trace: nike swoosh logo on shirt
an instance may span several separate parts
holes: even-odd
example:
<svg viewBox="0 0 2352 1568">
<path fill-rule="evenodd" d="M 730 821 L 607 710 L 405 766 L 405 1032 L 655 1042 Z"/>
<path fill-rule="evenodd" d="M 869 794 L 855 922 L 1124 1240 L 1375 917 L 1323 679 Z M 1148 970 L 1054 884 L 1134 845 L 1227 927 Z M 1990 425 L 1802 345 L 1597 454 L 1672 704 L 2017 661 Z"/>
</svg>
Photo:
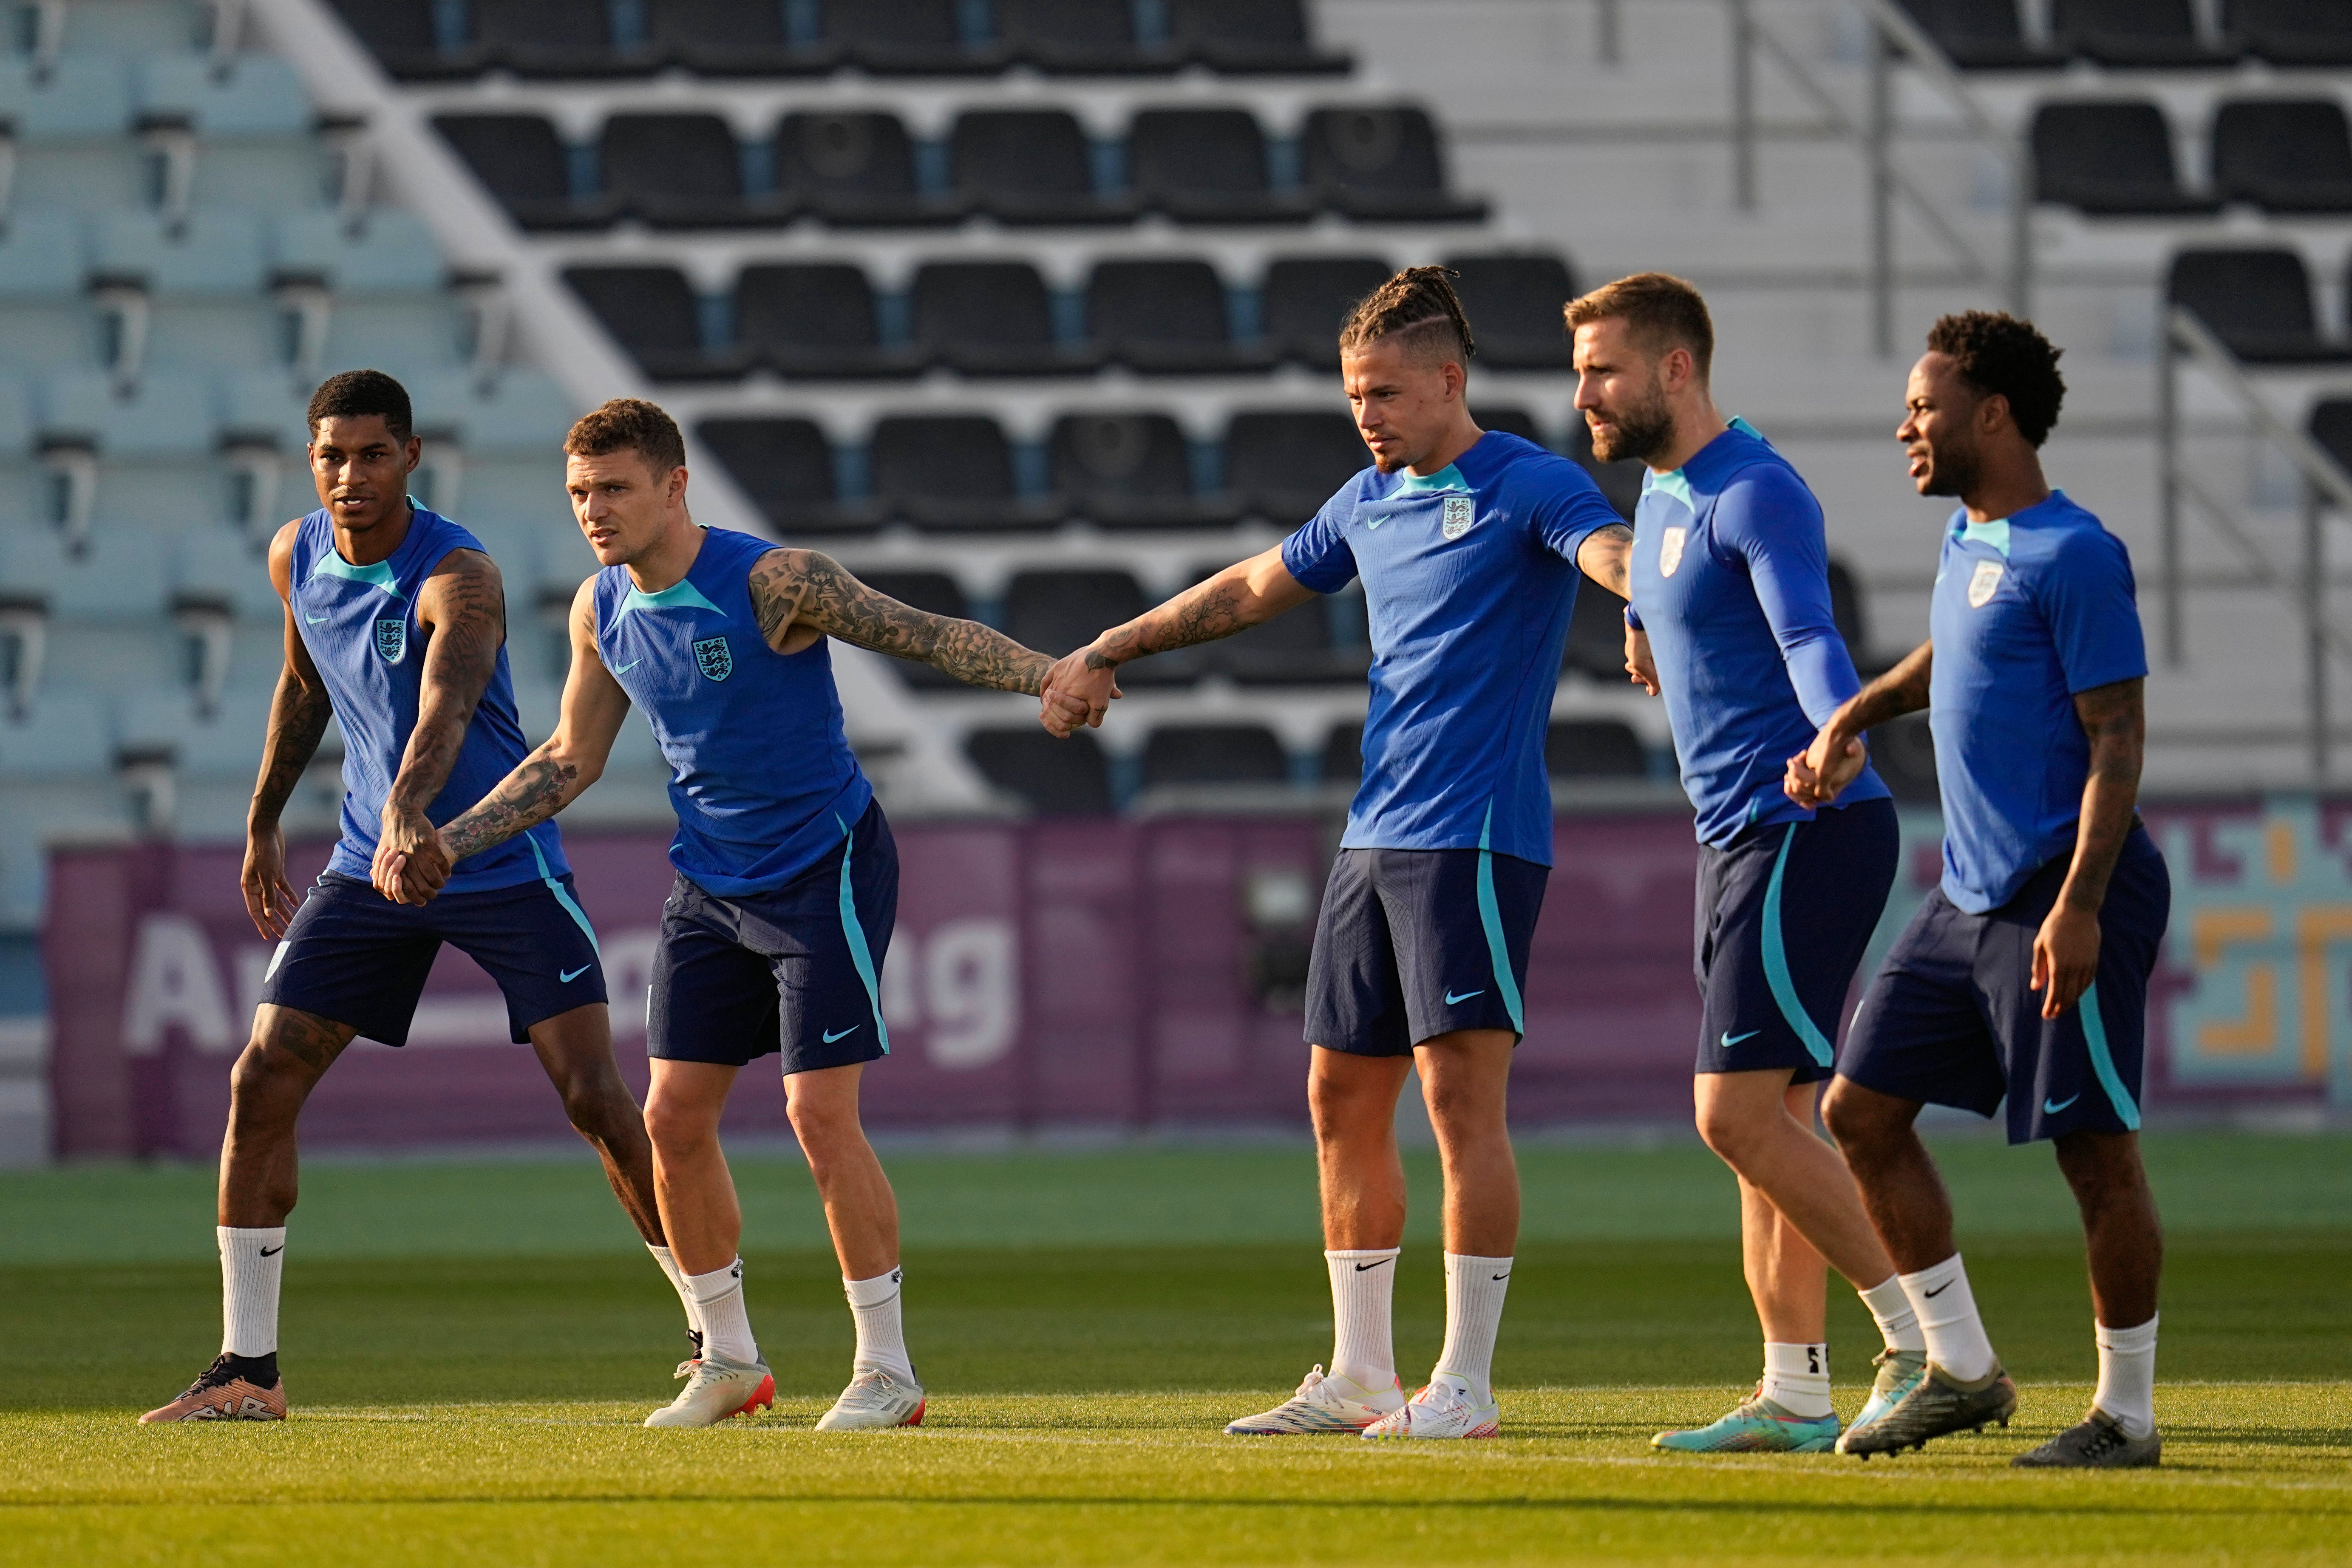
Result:
<svg viewBox="0 0 2352 1568">
<path fill-rule="evenodd" d="M 1759 1034 L 1761 1030 L 1750 1030 L 1736 1036 L 1725 1031 L 1719 1040 L 1719 1049 L 1729 1050 L 1743 1041 Z"/>
<path fill-rule="evenodd" d="M 1471 992 L 1456 994 L 1449 990 L 1444 998 L 1446 1006 L 1454 1006 L 1484 994 L 1484 988 Z"/>
<path fill-rule="evenodd" d="M 2053 1102 L 2045 1098 L 2042 1108 L 2044 1114 L 2056 1114 L 2072 1105 L 2081 1097 L 2079 1092 L 2062 1102 Z"/>
<path fill-rule="evenodd" d="M 632 660 L 628 664 L 612 667 L 610 673 L 615 675 L 625 673 L 629 670 L 635 668 L 637 664 L 642 662 L 642 655 L 639 659 Z"/>
<path fill-rule="evenodd" d="M 305 618 L 308 622 L 314 624 L 322 623 L 330 620 L 331 616 L 313 616 L 305 612 Z"/>
<path fill-rule="evenodd" d="M 852 1026 L 840 1031 L 825 1031 L 823 1036 L 824 1043 L 832 1043 L 854 1032 L 862 1026 Z"/>
<path fill-rule="evenodd" d="M 560 973 L 560 982 L 568 984 L 588 971 L 593 966 L 583 966 L 579 968 L 567 972 Z"/>
</svg>

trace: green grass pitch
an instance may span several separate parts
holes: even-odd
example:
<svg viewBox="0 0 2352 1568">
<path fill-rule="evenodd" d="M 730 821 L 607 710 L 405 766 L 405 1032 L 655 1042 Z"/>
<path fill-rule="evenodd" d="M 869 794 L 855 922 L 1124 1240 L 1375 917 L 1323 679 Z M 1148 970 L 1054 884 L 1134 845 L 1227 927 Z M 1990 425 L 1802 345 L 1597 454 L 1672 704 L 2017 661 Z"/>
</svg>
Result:
<svg viewBox="0 0 2352 1568">
<path fill-rule="evenodd" d="M 1528 1218 L 1497 1362 L 1506 1437 L 1400 1451 L 1345 1438 L 1234 1441 L 1217 1427 L 1278 1397 L 1328 1346 L 1328 1304 L 1315 1239 L 1310 1155 L 1292 1148 L 1189 1149 L 889 1158 L 907 1215 L 909 1340 L 933 1399 L 922 1431 L 822 1438 L 805 1429 L 845 1376 L 850 1329 L 803 1170 L 785 1159 L 741 1159 L 752 1316 L 782 1395 L 772 1415 L 703 1434 L 643 1431 L 681 1345 L 677 1305 L 583 1161 L 313 1163 L 289 1239 L 282 1357 L 297 1418 L 283 1425 L 137 1428 L 131 1416 L 182 1386 L 218 1343 L 207 1171 L 170 1166 L 25 1173 L 0 1185 L 0 1562 L 1113 1563 L 1329 1562 L 1398 1550 L 1418 1562 L 1882 1560 L 2344 1562 L 2352 1512 L 2352 1138 L 2152 1135 L 2149 1160 L 2171 1231 L 2159 1398 L 2168 1464 L 2155 1474 L 2019 1474 L 2005 1459 L 2079 1415 L 2095 1369 L 2078 1239 L 2049 1154 L 1968 1138 L 1943 1143 L 1979 1302 L 2025 1396 L 2013 1431 L 1948 1439 L 1900 1461 L 1654 1456 L 1652 1430 L 1713 1417 L 1754 1378 L 1756 1329 L 1740 1281 L 1730 1178 L 1693 1145 L 1523 1148 Z M 1427 1367 L 1443 1331 L 1432 1168 L 1413 1157 L 1416 1220 L 1398 1283 L 1399 1350 L 1409 1376 Z M 1838 1291 L 1831 1330 L 1843 1409 L 1860 1403 L 1874 1337 L 1858 1305 Z"/>
</svg>

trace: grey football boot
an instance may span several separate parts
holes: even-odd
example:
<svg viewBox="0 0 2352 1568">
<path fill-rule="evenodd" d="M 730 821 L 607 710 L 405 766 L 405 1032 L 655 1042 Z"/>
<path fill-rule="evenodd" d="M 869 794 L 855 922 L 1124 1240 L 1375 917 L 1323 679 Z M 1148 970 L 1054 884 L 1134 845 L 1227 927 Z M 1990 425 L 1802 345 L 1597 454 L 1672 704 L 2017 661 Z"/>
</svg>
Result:
<svg viewBox="0 0 2352 1568">
<path fill-rule="evenodd" d="M 1961 1430 L 1981 1430 L 1987 1424 L 2006 1427 L 2016 1410 L 2018 1396 L 2015 1385 L 1998 1363 L 1983 1378 L 1963 1384 L 1930 1361 L 1922 1378 L 1878 1419 L 1848 1428 L 1838 1440 L 1837 1452 L 1864 1458 L 1924 1447 L 1928 1440 Z"/>
<path fill-rule="evenodd" d="M 2162 1444 L 2160 1434 L 2151 1432 L 2146 1438 L 2133 1438 L 2125 1432 L 2116 1418 L 2094 1406 L 2083 1421 L 2032 1450 L 2012 1458 L 2011 1465 L 2021 1468 L 2061 1468 L 2111 1469 L 2152 1468 L 2160 1465 Z"/>
</svg>

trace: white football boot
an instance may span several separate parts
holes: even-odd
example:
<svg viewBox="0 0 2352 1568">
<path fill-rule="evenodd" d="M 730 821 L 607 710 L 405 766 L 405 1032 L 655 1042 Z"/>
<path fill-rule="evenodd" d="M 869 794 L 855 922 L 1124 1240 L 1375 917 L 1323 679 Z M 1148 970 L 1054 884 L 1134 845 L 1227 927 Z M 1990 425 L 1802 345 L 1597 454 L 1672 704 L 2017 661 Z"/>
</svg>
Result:
<svg viewBox="0 0 2352 1568">
<path fill-rule="evenodd" d="M 1365 1439 L 1415 1438 L 1489 1438 L 1499 1434 L 1499 1405 L 1493 1398 L 1482 1405 L 1474 1402 L 1470 1391 L 1456 1379 L 1437 1377 L 1397 1409 L 1364 1429 L 1362 1436 Z"/>
<path fill-rule="evenodd" d="M 1401 1383 L 1393 1380 L 1389 1389 L 1371 1390 L 1341 1375 L 1326 1375 L 1320 1363 L 1316 1364 L 1290 1399 L 1268 1411 L 1231 1422 L 1224 1429 L 1227 1435 L 1246 1436 L 1302 1435 L 1362 1431 L 1398 1409 L 1404 1404 Z"/>
<path fill-rule="evenodd" d="M 650 1414 L 643 1424 L 649 1427 L 709 1427 L 733 1417 L 773 1406 L 774 1382 L 769 1367 L 762 1360 L 747 1364 L 731 1363 L 707 1352 L 701 1358 L 679 1364 L 675 1375 L 688 1379 L 687 1386 L 671 1404 Z"/>
<path fill-rule="evenodd" d="M 816 1431 L 862 1431 L 920 1426 L 925 1414 L 926 1397 L 920 1385 L 899 1379 L 887 1371 L 878 1370 L 856 1375 L 834 1405 L 816 1423 Z"/>
</svg>

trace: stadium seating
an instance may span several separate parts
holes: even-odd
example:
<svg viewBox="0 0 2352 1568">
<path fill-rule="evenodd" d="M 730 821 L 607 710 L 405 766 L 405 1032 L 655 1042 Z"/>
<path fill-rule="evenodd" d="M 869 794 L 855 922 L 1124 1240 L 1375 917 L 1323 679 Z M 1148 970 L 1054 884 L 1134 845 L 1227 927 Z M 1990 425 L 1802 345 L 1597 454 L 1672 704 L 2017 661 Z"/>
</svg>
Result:
<svg viewBox="0 0 2352 1568">
<path fill-rule="evenodd" d="M 2229 99 L 2219 106 L 2212 125 L 2213 184 L 2222 200 L 2244 201 L 2276 214 L 2352 213 L 2352 131 L 2342 106 L 2330 98 Z"/>
<path fill-rule="evenodd" d="M 1504 369 L 1566 370 L 1571 356 L 1561 307 L 1580 292 L 1562 259 L 1549 254 L 1451 256 L 1444 264 L 1458 273 L 1457 291 L 1474 329 L 1479 363 Z"/>
<path fill-rule="evenodd" d="M 1269 265 L 1261 291 L 1261 315 L 1264 335 L 1275 351 L 1312 370 L 1337 370 L 1339 363 L 1337 337 L 1352 305 L 1385 282 L 1394 270 L 1384 257 L 1367 256 L 1276 258 Z"/>
<path fill-rule="evenodd" d="M 2282 246 L 2184 249 L 2173 257 L 2167 283 L 2167 298 L 2194 313 L 2240 359 L 2254 364 L 2323 363 L 2352 361 L 2352 350 L 2320 335 L 2309 277 L 2300 254 Z"/>
<path fill-rule="evenodd" d="M 1034 724 L 1017 728 L 984 728 L 973 730 L 966 740 L 966 753 L 990 785 L 1019 800 L 1039 817 L 1108 816 L 1114 808 L 1108 761 L 1094 734 L 1082 730 L 1065 740 L 1056 740 Z"/>
<path fill-rule="evenodd" d="M 1288 760 L 1277 737 L 1266 727 L 1252 724 L 1164 725 L 1154 728 L 1146 739 L 1142 753 L 1141 781 L 1143 789 L 1213 785 L 1287 785 L 1291 780 Z"/>
<path fill-rule="evenodd" d="M 2224 10 L 2224 30 L 2242 40 L 2247 53 L 2273 66 L 2290 68 L 2340 68 L 2352 65 L 2352 0 L 2229 0 Z"/>
<path fill-rule="evenodd" d="M 1183 528 L 1228 524 L 1235 519 L 1233 510 L 1218 499 L 1198 495 L 1188 443 L 1175 421 L 1163 413 L 1105 413 L 1066 414 L 1055 422 L 1048 441 L 1051 487 L 1062 508 L 1108 529 Z"/>
<path fill-rule="evenodd" d="M 608 118 L 599 138 L 598 159 L 606 204 L 615 215 L 629 214 L 656 228 L 715 228 L 774 225 L 788 210 L 768 199 L 749 199 L 743 184 L 740 151 L 729 123 L 714 114 L 629 113 Z"/>
<path fill-rule="evenodd" d="M 527 78 L 647 76 L 666 62 L 659 50 L 625 45 L 614 35 L 612 7 L 570 0 L 469 0 L 475 47 L 486 59 Z"/>
<path fill-rule="evenodd" d="M 2212 48 L 2199 36 L 2193 0 L 2052 0 L 2051 30 L 2055 46 L 2109 68 L 2208 68 L 2231 62 L 2239 52 L 2233 47 Z"/>
<path fill-rule="evenodd" d="M 923 361 L 912 350 L 882 346 L 875 297 L 862 268 L 841 263 L 764 264 L 745 268 L 737 280 L 734 308 L 735 334 L 740 355 L 790 379 L 909 377 L 921 370 Z"/>
<path fill-rule="evenodd" d="M 1136 7 L 1128 0 L 993 0 L 997 34 L 1010 57 L 1050 75 L 1128 75 L 1172 73 L 1185 62 L 1182 54 L 1165 45 L 1145 45 L 1138 29 Z"/>
<path fill-rule="evenodd" d="M 792 417 L 745 417 L 704 420 L 697 427 L 697 435 L 718 457 L 738 486 L 781 533 L 836 535 L 870 533 L 880 526 L 880 512 L 869 505 L 846 503 L 839 497 L 834 455 L 823 432 L 809 419 Z"/>
<path fill-rule="evenodd" d="M 1635 732 L 1623 721 L 1608 719 L 1567 719 L 1555 721 L 1548 727 L 1545 747 L 1546 770 L 1556 779 L 1643 779 L 1648 775 L 1647 757 Z"/>
<path fill-rule="evenodd" d="M 781 119 L 772 143 L 778 211 L 807 212 L 835 226 L 936 226 L 961 222 L 965 214 L 960 203 L 923 191 L 916 172 L 914 149 L 898 116 L 878 111 L 794 111 Z"/>
<path fill-rule="evenodd" d="M 1129 223 L 1137 214 L 1132 201 L 1097 190 L 1089 145 L 1075 117 L 1061 110 L 997 110 L 970 112 L 957 118 L 950 141 L 950 163 L 955 193 L 971 209 L 1012 225 L 1078 225 Z"/>
<path fill-rule="evenodd" d="M 568 152 L 545 117 L 525 113 L 437 114 L 433 123 L 488 191 L 524 229 L 531 231 L 584 230 L 607 226 L 614 214 L 614 207 L 600 198 L 574 198 Z"/>
<path fill-rule="evenodd" d="M 818 74 L 831 68 L 831 61 L 816 51 L 796 47 L 784 25 L 785 8 L 780 5 L 741 4 L 741 0 L 645 0 L 647 39 L 662 58 L 697 75 L 719 78 L 784 77 Z"/>
<path fill-rule="evenodd" d="M 1308 115 L 1301 140 L 1305 183 L 1327 204 L 1351 219 L 1366 222 L 1477 222 L 1487 214 L 1485 202 L 1457 198 L 1448 193 L 1436 131 L 1425 111 L 1411 106 L 1317 109 Z"/>
<path fill-rule="evenodd" d="M 2027 42 L 2022 30 L 2016 0 L 1900 0 L 1906 9 L 1955 65 L 1965 70 L 2052 70 L 2064 68 L 2068 57 L 2062 51 L 2042 48 Z"/>
<path fill-rule="evenodd" d="M 1274 190 L 1265 135 L 1255 115 L 1242 109 L 1143 110 L 1131 123 L 1127 150 L 1128 180 L 1139 204 L 1182 224 L 1304 223 L 1314 216 L 1314 202 L 1302 194 Z"/>
<path fill-rule="evenodd" d="M 975 376 L 1066 375 L 1091 371 L 1100 366 L 1101 355 L 1091 345 L 1065 343 L 1058 339 L 1051 297 L 1035 267 L 1025 262 L 940 262 L 919 268 L 911 292 L 911 329 L 915 352 L 924 361 Z"/>
<path fill-rule="evenodd" d="M 2314 441 L 2342 468 L 2352 474 L 2352 398 L 2336 397 L 2320 400 L 2313 407 L 2307 419 L 2307 429 Z"/>
<path fill-rule="evenodd" d="M 1213 267 L 1204 260 L 1171 259 L 1105 261 L 1094 270 L 1087 294 L 1087 311 L 1090 330 L 1107 356 L 1143 374 L 1224 373 L 1266 369 L 1274 361 L 1265 350 L 1234 342 L 1226 292 Z"/>
<path fill-rule="evenodd" d="M 2074 206 L 2086 214 L 2160 216 L 2212 212 L 2220 206 L 2217 199 L 2183 190 L 2176 167 L 2169 125 L 2161 108 L 2153 101 L 2112 99 L 2043 103 L 2034 113 L 2031 133 L 2038 201 Z"/>
<path fill-rule="evenodd" d="M 1342 74 L 1353 68 L 1352 57 L 1344 53 L 1323 50 L 1313 45 L 1303 0 L 1166 0 L 1169 35 L 1172 45 L 1191 60 L 1216 71 L 1237 74 Z"/>
<path fill-rule="evenodd" d="M 1352 791 L 1361 782 L 1362 764 L 1361 749 L 1364 727 L 1360 721 L 1335 725 L 1328 733 L 1317 760 L 1318 777 L 1325 785 L 1343 787 Z"/>
<path fill-rule="evenodd" d="M 1338 413 L 1244 410 L 1234 414 L 1228 427 L 1224 447 L 1226 488 L 1240 509 L 1282 527 L 1294 527 L 1310 518 L 1339 486 L 1371 460 L 1349 416 Z"/>
<path fill-rule="evenodd" d="M 740 376 L 746 366 L 740 351 L 705 347 L 699 302 L 685 275 L 675 267 L 659 266 L 600 266 L 565 267 L 562 277 L 619 344 L 632 355 L 649 376 L 665 381 L 697 381 Z"/>
<path fill-rule="evenodd" d="M 950 531 L 1043 528 L 1058 520 L 1050 506 L 1017 497 L 1010 447 L 997 421 L 983 414 L 887 415 L 875 424 L 868 455 L 876 504 L 887 517 L 922 528 Z"/>
<path fill-rule="evenodd" d="M 1005 589 L 1002 619 L 1003 632 L 1017 642 L 1057 657 L 1090 643 L 1101 631 L 1139 616 L 1150 605 L 1133 574 L 1119 569 L 1040 569 L 1015 573 Z M 1120 670 L 1121 686 L 1139 688 L 1190 685 L 1202 671 L 1199 650 L 1181 650 L 1136 661 Z"/>
</svg>

